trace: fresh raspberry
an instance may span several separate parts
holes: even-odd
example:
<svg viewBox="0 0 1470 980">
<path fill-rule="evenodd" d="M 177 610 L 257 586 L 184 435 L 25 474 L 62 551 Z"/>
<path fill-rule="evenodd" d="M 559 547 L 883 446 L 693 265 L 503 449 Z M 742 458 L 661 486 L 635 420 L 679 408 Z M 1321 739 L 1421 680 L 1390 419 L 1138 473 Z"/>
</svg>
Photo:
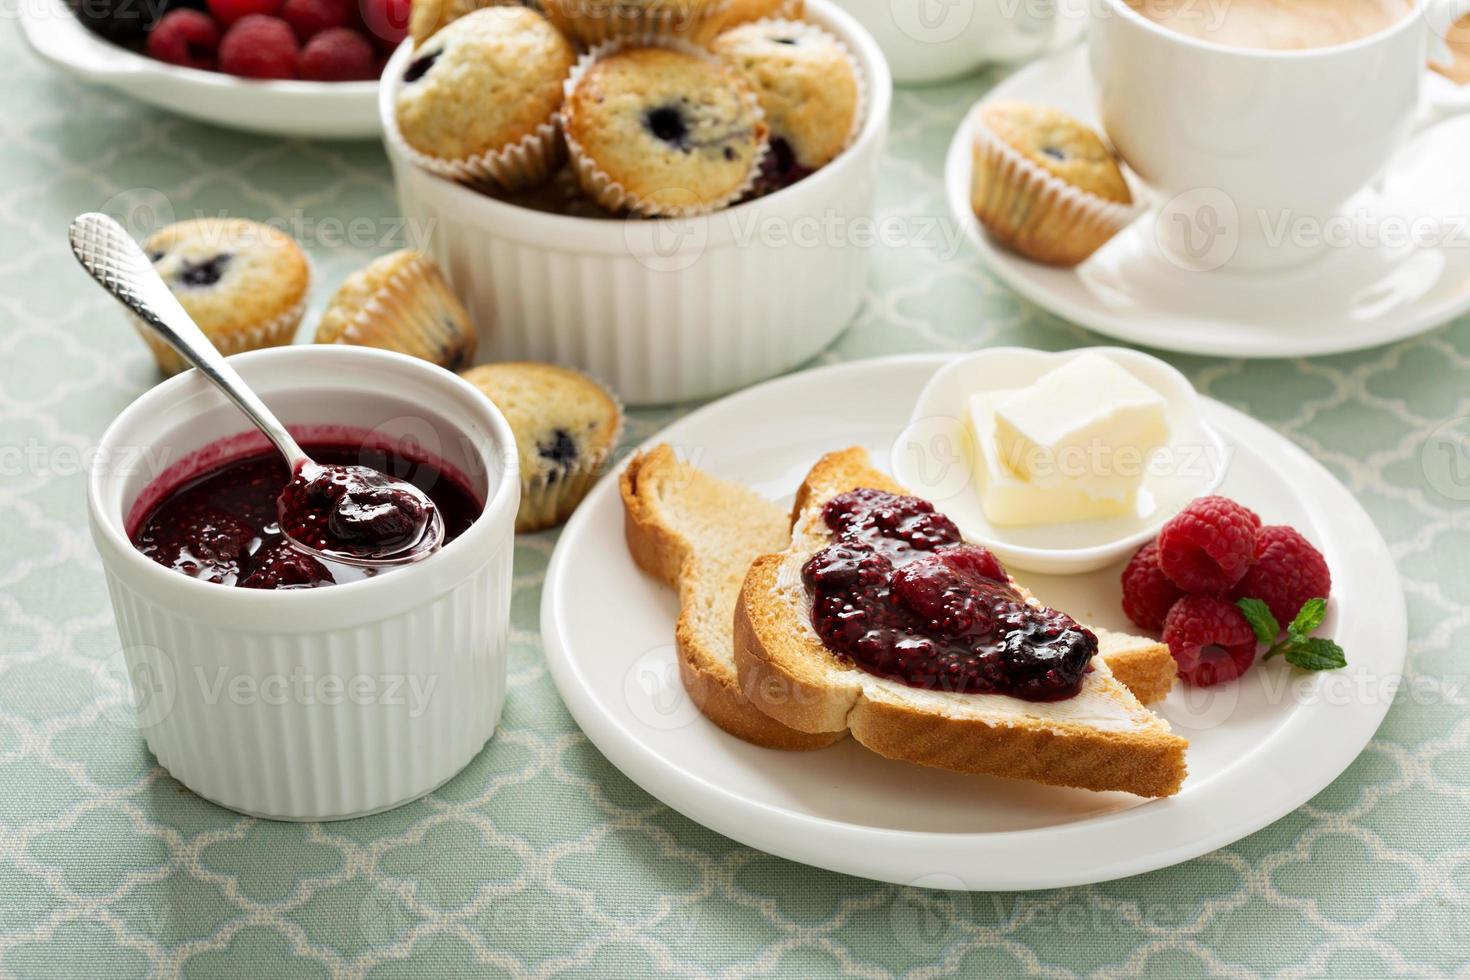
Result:
<svg viewBox="0 0 1470 980">
<path fill-rule="evenodd" d="M 256 567 L 238 584 L 244 588 L 267 589 L 279 589 L 334 584 L 334 578 L 328 569 L 314 558 L 282 542 L 256 555 Z"/>
<path fill-rule="evenodd" d="M 409 25 L 411 0 L 360 0 L 360 15 L 367 33 L 380 50 L 392 50 L 407 36 Z"/>
<path fill-rule="evenodd" d="M 1293 528 L 1279 525 L 1262 528 L 1257 537 L 1254 562 L 1232 592 L 1234 598 L 1256 598 L 1265 602 L 1280 625 L 1284 627 L 1293 620 L 1304 603 L 1313 598 L 1328 598 L 1331 587 L 1331 575 L 1325 559 L 1315 547 Z"/>
<path fill-rule="evenodd" d="M 146 50 L 150 57 L 166 63 L 204 70 L 214 70 L 221 35 L 218 25 L 211 17 L 197 10 L 179 9 L 167 13 L 148 34 Z"/>
<path fill-rule="evenodd" d="M 237 22 L 250 15 L 275 15 L 281 10 L 282 0 L 206 0 L 209 11 L 226 31 Z"/>
<path fill-rule="evenodd" d="M 245 17 L 227 30 L 221 42 L 219 52 L 219 67 L 221 71 L 237 76 L 260 79 L 290 79 L 296 77 L 299 54 L 296 38 L 285 21 L 275 17 L 253 14 Z"/>
<path fill-rule="evenodd" d="M 1159 564 L 1157 542 L 1149 542 L 1138 550 L 1128 564 L 1122 575 L 1122 607 L 1131 621 L 1145 630 L 1154 631 L 1161 630 L 1168 612 L 1185 593 L 1164 574 Z"/>
<path fill-rule="evenodd" d="M 317 34 L 333 28 L 343 28 L 352 23 L 354 14 L 354 0 L 285 0 L 279 14 L 292 28 L 299 40 L 304 43 Z"/>
<path fill-rule="evenodd" d="M 375 53 L 371 44 L 358 32 L 345 28 L 330 28 L 309 39 L 302 51 L 299 62 L 299 74 L 302 79 L 316 81 L 337 81 L 368 80 L 374 78 Z"/>
<path fill-rule="evenodd" d="M 1239 609 L 1225 599 L 1203 595 L 1187 595 L 1176 603 L 1165 618 L 1162 635 L 1176 661 L 1180 677 L 1190 684 L 1203 687 L 1216 685 L 1239 677 L 1250 667 L 1256 656 L 1257 640 L 1254 631 Z"/>
<path fill-rule="evenodd" d="M 1259 517 L 1248 509 L 1224 497 L 1210 496 L 1196 499 L 1163 526 L 1157 540 L 1159 565 L 1167 576 L 1186 593 L 1221 595 L 1240 582 L 1254 558 L 1256 536 L 1261 523 Z"/>
</svg>

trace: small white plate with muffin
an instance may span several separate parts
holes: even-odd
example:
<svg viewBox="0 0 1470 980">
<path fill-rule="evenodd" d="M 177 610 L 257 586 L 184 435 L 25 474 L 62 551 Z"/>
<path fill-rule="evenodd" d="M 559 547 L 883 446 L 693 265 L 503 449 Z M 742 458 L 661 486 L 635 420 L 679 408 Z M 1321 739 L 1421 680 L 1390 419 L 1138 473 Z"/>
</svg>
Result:
<svg viewBox="0 0 1470 980">
<path fill-rule="evenodd" d="M 1251 21 L 1254 4 L 1232 6 L 1227 25 L 1233 46 L 1190 35 L 1141 0 L 1106 0 L 1088 44 L 1019 71 L 987 95 L 957 130 L 946 160 L 946 189 L 952 211 L 995 274 L 1025 297 L 1060 316 L 1113 337 L 1158 348 L 1205 355 L 1255 358 L 1312 356 L 1374 347 L 1433 329 L 1470 309 L 1470 230 L 1445 216 L 1466 214 L 1470 205 L 1460 173 L 1470 145 L 1470 122 L 1456 117 L 1470 101 L 1423 65 L 1423 49 L 1432 18 L 1408 0 L 1399 20 L 1383 12 L 1399 0 L 1364 0 L 1356 36 L 1335 6 L 1327 28 L 1307 16 L 1302 22 Z M 1089 127 L 1117 154 L 1135 209 L 1124 227 L 1089 254 L 1062 256 L 1069 265 L 1035 261 L 984 228 L 974 211 L 975 142 L 982 111 L 1008 102 L 1050 107 Z M 1199 97 L 1158 99 L 1158 78 L 1166 75 Z M 1269 79 L 1291 87 L 1266 99 Z M 1254 32 L 1265 32 L 1259 48 L 1241 46 Z M 1354 105 L 1351 122 L 1333 106 Z"/>
</svg>

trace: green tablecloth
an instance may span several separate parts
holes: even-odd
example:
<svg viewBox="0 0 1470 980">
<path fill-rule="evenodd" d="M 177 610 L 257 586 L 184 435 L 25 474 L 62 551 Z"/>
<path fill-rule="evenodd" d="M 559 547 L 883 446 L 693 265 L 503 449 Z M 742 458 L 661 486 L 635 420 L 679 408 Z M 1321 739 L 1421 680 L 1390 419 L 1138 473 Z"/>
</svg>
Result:
<svg viewBox="0 0 1470 980">
<path fill-rule="evenodd" d="M 316 262 L 318 306 L 343 274 L 390 246 L 395 206 L 387 166 L 378 146 L 273 141 L 185 122 L 49 74 L 7 29 L 0 40 L 0 486 L 0 972 L 16 975 L 345 975 L 349 976 L 725 974 L 988 975 L 1436 976 L 1470 971 L 1470 748 L 1465 651 L 1470 642 L 1470 492 L 1422 448 L 1438 424 L 1470 413 L 1470 320 L 1390 348 L 1334 358 L 1258 363 L 1171 356 L 1203 391 L 1259 417 L 1324 461 L 1368 508 L 1391 543 L 1409 594 L 1412 679 L 1371 747 L 1328 791 L 1264 832 L 1180 867 L 1106 885 L 1021 895 L 955 895 L 908 890 L 815 870 L 743 848 L 660 806 L 610 766 L 580 733 L 553 691 L 537 636 L 540 581 L 556 535 L 524 537 L 517 550 L 509 695 L 501 732 L 467 770 L 430 798 L 380 816 L 324 826 L 269 823 L 241 817 L 196 799 L 157 767 L 97 670 L 119 651 L 104 583 L 85 528 L 82 462 L 111 417 L 156 380 L 152 360 L 109 300 L 76 270 L 63 234 L 70 217 L 146 187 L 162 193 L 178 217 L 219 213 L 291 220 Z M 881 251 L 861 315 L 822 362 L 888 353 L 1012 344 L 1062 349 L 1099 341 L 1001 288 L 947 225 L 914 248 Z M 880 204 L 883 215 L 946 215 L 939 176 L 945 144 L 966 107 L 994 78 L 983 76 L 940 88 L 898 93 Z M 633 412 L 628 441 L 644 440 L 681 411 Z"/>
</svg>

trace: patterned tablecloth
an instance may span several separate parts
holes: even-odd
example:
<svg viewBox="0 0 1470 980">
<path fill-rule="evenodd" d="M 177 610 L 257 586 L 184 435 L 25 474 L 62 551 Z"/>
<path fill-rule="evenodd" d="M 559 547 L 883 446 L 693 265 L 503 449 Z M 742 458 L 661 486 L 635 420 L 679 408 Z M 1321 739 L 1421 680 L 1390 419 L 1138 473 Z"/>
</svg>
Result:
<svg viewBox="0 0 1470 980">
<path fill-rule="evenodd" d="M 555 693 L 539 648 L 540 583 L 556 534 L 523 538 L 517 549 L 509 696 L 501 732 L 467 770 L 430 798 L 379 816 L 323 826 L 249 820 L 196 799 L 153 763 L 106 668 L 119 646 L 98 562 L 85 529 L 83 466 L 106 423 L 156 378 L 150 355 L 69 257 L 64 232 L 71 215 L 154 190 L 177 217 L 218 213 L 289 220 L 316 262 L 318 306 L 347 271 L 398 243 L 389 171 L 378 146 L 273 141 L 185 122 L 49 74 L 4 30 L 0 48 L 0 544 L 0 972 L 18 976 L 159 975 L 344 976 L 746 974 L 959 975 L 1470 976 L 1470 745 L 1465 652 L 1470 645 L 1470 461 L 1427 439 L 1446 421 L 1470 414 L 1470 319 L 1392 348 L 1308 361 L 1246 362 L 1171 356 L 1202 390 L 1271 424 L 1324 462 L 1368 508 L 1391 543 L 1409 594 L 1411 678 L 1373 744 L 1335 784 L 1299 811 L 1236 845 L 1172 869 L 1099 886 L 1028 894 L 960 895 L 903 889 L 815 870 L 741 847 L 664 808 L 610 766 L 578 730 Z M 1099 340 L 1015 297 L 983 270 L 945 214 L 939 174 L 945 146 L 964 109 L 995 78 L 984 77 L 898 96 L 880 203 L 882 216 L 908 229 L 909 247 L 881 250 L 861 315 L 821 362 L 890 353 L 1015 343 L 1057 350 Z M 628 442 L 643 441 L 684 409 L 632 413 Z"/>
</svg>

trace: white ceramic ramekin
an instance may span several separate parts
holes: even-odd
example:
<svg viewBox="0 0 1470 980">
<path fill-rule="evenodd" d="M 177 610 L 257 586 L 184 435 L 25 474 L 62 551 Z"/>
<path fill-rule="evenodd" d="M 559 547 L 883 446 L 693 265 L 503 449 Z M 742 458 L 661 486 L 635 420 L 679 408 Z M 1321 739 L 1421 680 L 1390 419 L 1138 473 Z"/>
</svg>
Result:
<svg viewBox="0 0 1470 980">
<path fill-rule="evenodd" d="M 278 592 L 232 588 L 196 580 L 165 568 L 136 551 L 127 537 L 139 498 L 156 479 L 169 484 L 199 467 L 197 451 L 250 428 L 242 415 L 193 370 L 163 382 L 124 410 L 103 436 L 89 482 L 89 523 L 108 581 L 140 728 L 158 761 L 194 793 L 235 810 L 276 819 L 322 820 L 364 815 L 415 799 L 451 778 L 475 756 L 495 730 L 504 698 L 514 523 L 520 489 L 513 435 L 500 412 L 473 387 L 434 365 L 398 354 L 344 345 L 263 349 L 230 360 L 288 426 L 349 426 L 391 446 L 414 446 L 462 474 L 487 505 L 469 530 L 423 562 L 371 579 L 313 590 Z"/>
<path fill-rule="evenodd" d="M 480 360 L 527 359 L 560 363 L 585 370 L 611 386 L 627 403 L 655 404 L 707 397 L 769 377 L 814 356 L 840 334 L 858 310 L 879 231 L 873 202 L 891 102 L 891 78 L 882 54 L 868 32 L 828 0 L 807 0 L 807 16 L 846 43 L 864 73 L 867 87 L 867 118 L 851 146 L 831 164 L 789 188 L 746 204 L 700 217 L 629 221 L 569 216 L 511 204 L 417 169 L 391 137 L 385 140 L 405 218 L 441 265 L 477 324 Z M 412 51 L 405 44 L 388 64 L 380 91 L 380 111 L 390 132 L 394 89 Z"/>
</svg>

